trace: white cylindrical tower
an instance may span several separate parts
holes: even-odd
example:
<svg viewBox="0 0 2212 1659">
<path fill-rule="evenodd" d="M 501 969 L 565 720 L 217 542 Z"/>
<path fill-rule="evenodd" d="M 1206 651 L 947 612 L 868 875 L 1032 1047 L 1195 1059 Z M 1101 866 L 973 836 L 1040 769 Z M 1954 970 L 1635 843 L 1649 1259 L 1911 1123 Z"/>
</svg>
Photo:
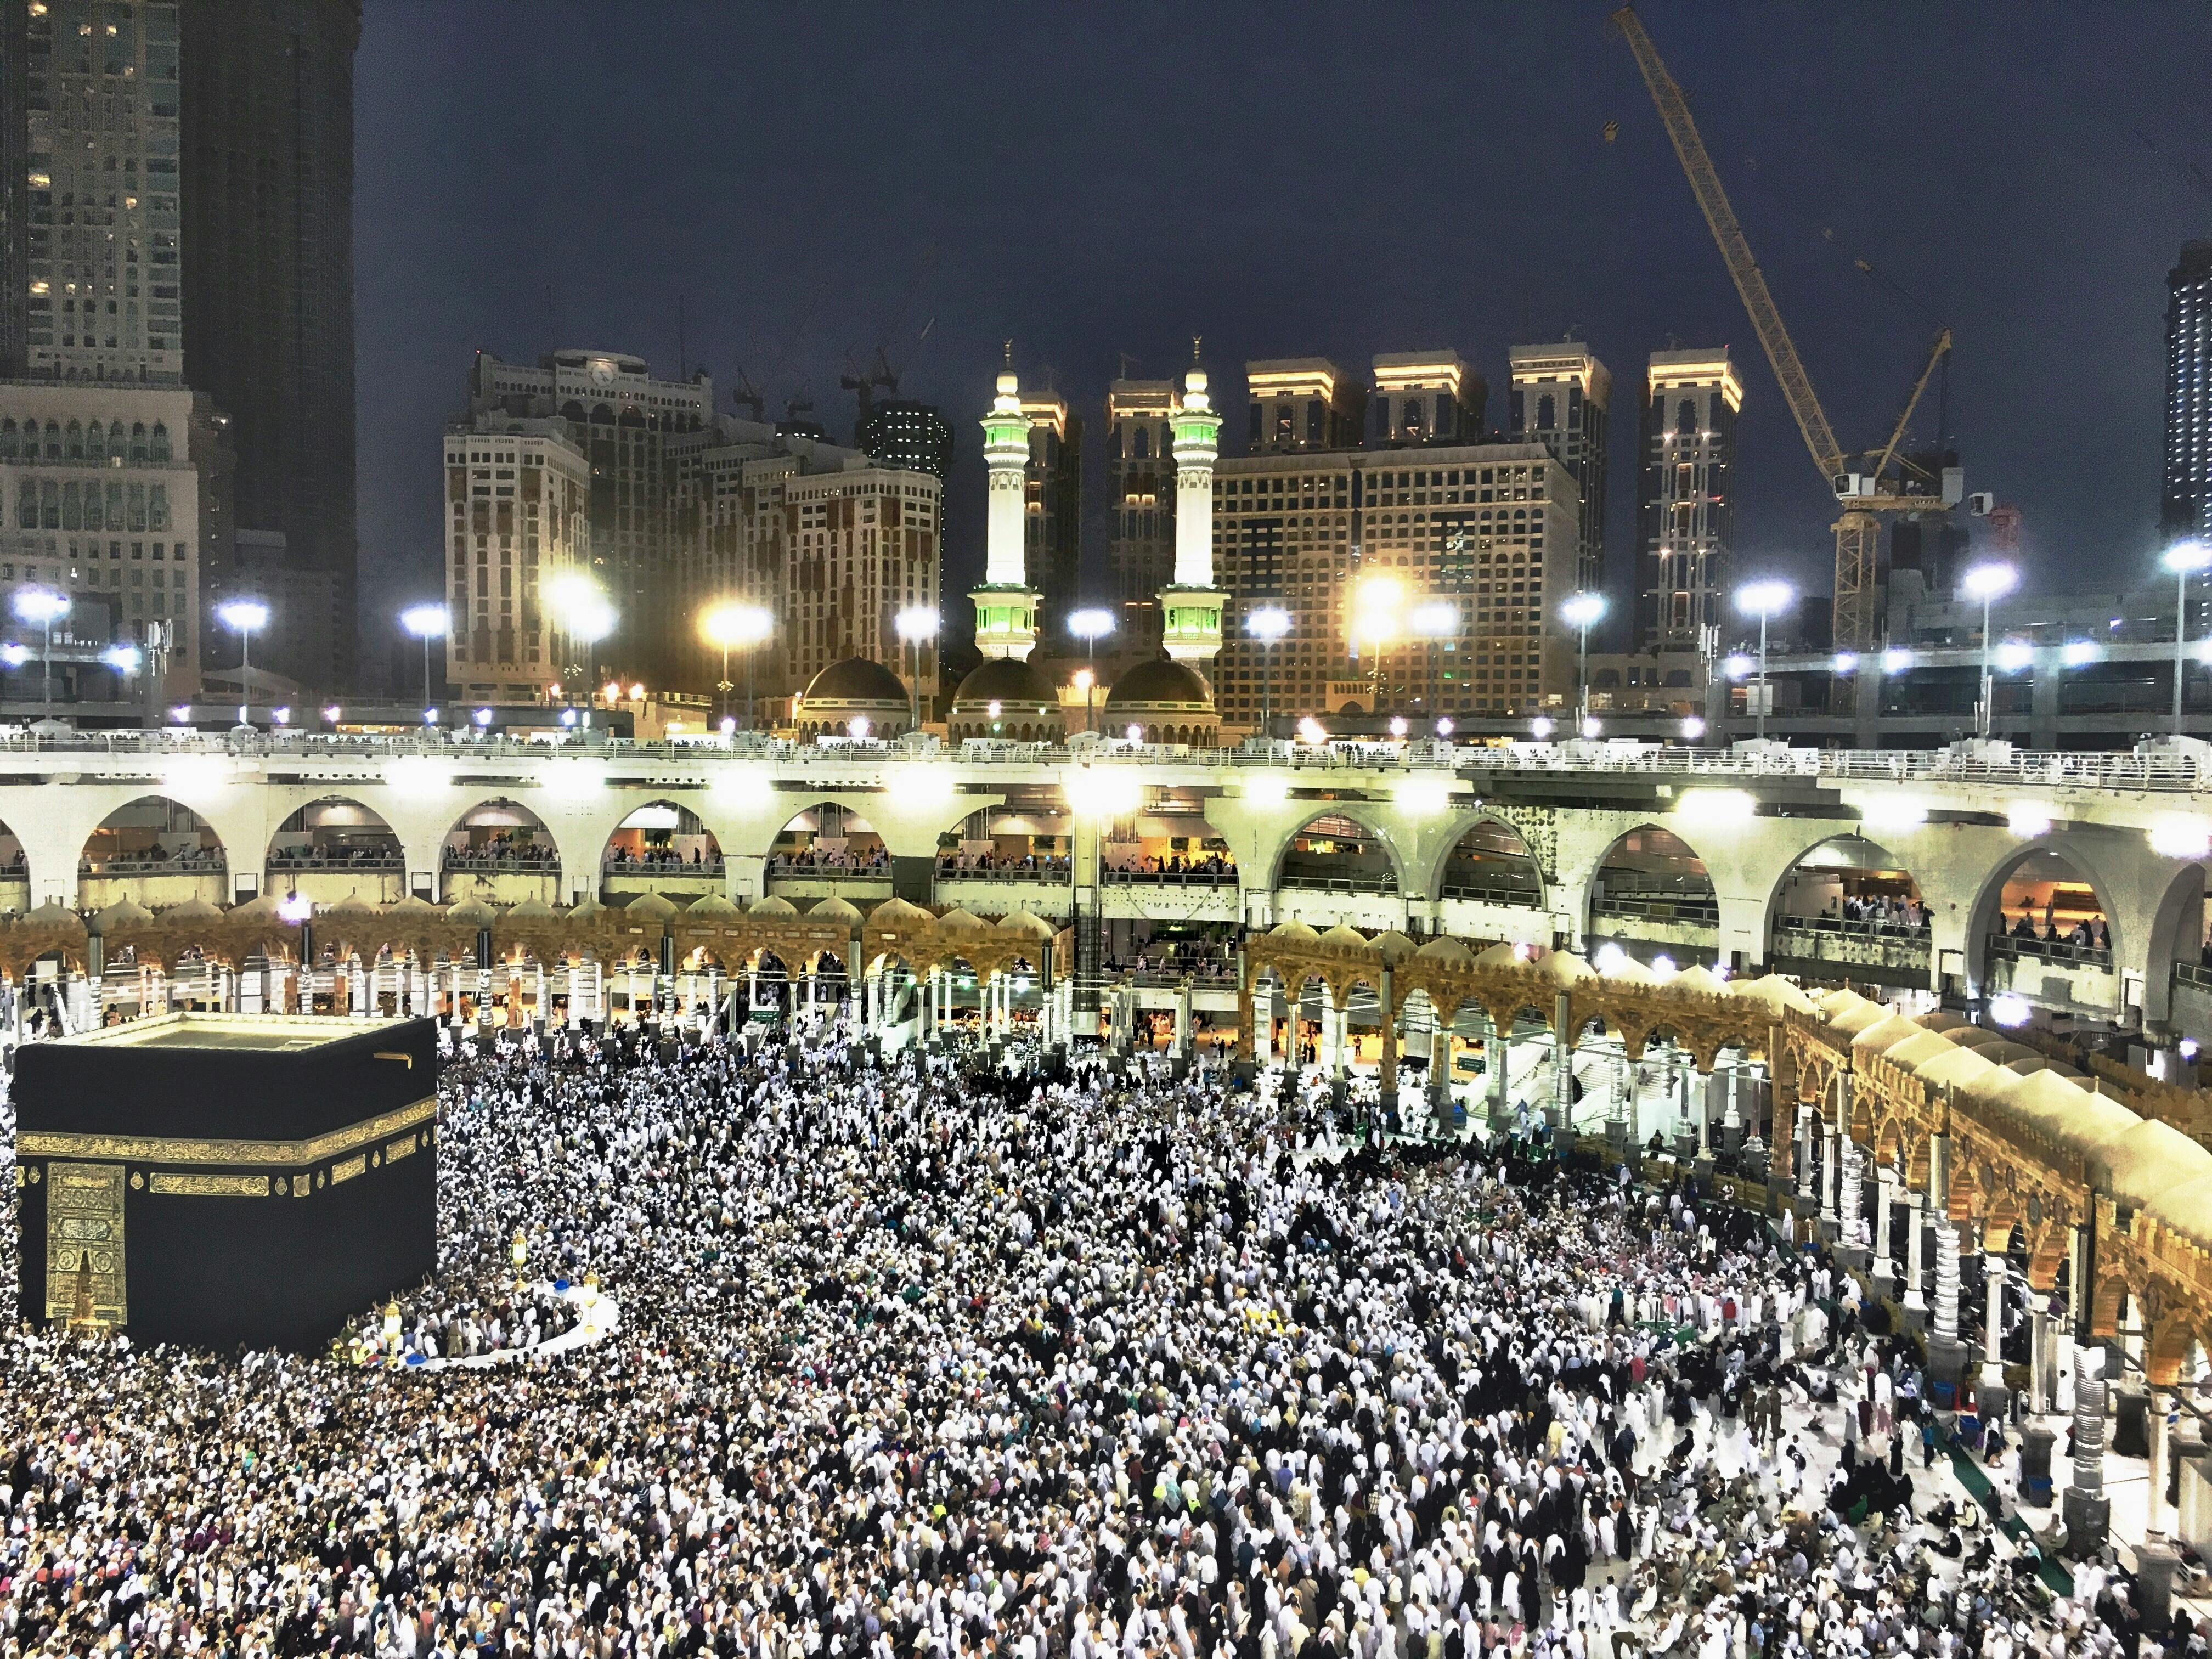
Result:
<svg viewBox="0 0 2212 1659">
<path fill-rule="evenodd" d="M 1212 589 L 1214 580 L 1212 541 L 1213 465 L 1218 458 L 1221 416 L 1211 409 L 1206 372 L 1194 367 L 1187 373 L 1183 396 L 1172 420 L 1172 447 L 1176 470 L 1176 541 L 1173 584 L 1182 588 Z"/>
<path fill-rule="evenodd" d="M 986 582 L 969 595 L 976 608 L 976 644 L 984 658 L 1025 660 L 1036 645 L 1039 596 L 1026 584 L 1025 476 L 1030 457 L 1030 422 L 1021 407 L 1017 376 L 1010 368 L 998 376 L 993 408 L 981 422 L 988 477 Z"/>
<path fill-rule="evenodd" d="M 1164 646 L 1170 659 L 1207 669 L 1220 650 L 1225 595 L 1216 589 L 1212 544 L 1213 465 L 1218 457 L 1221 416 L 1212 409 L 1205 371 L 1194 366 L 1186 374 L 1183 393 L 1170 418 L 1176 474 L 1176 539 L 1173 582 L 1160 592 Z"/>
<path fill-rule="evenodd" d="M 998 375 L 993 410 L 981 422 L 988 477 L 986 586 L 1021 587 L 1025 582 L 1024 474 L 1030 454 L 1028 419 L 1021 410 L 1017 374 L 1010 370 Z"/>
</svg>

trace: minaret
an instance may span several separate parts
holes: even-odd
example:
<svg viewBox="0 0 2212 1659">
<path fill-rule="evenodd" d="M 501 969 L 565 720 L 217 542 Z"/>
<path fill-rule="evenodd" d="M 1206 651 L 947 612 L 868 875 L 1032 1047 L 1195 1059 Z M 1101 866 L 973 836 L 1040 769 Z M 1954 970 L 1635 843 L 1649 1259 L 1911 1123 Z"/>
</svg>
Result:
<svg viewBox="0 0 2212 1659">
<path fill-rule="evenodd" d="M 1164 647 L 1171 659 L 1206 670 L 1220 650 L 1225 595 L 1215 586 L 1212 548 L 1212 466 L 1218 457 L 1221 416 L 1211 408 L 1206 372 L 1195 366 L 1199 343 L 1194 341 L 1194 367 L 1186 374 L 1182 395 L 1170 417 L 1176 482 L 1176 552 L 1173 582 L 1160 591 Z"/>
<path fill-rule="evenodd" d="M 970 596 L 976 611 L 975 642 L 984 659 L 1009 658 L 1025 661 L 1036 644 L 1039 595 L 1025 583 L 1025 472 L 1030 456 L 1030 419 L 1022 409 L 1017 377 L 1011 368 L 1011 341 L 1007 345 L 1008 368 L 998 376 L 993 408 L 981 422 L 985 436 L 984 453 L 988 471 L 986 580 Z"/>
</svg>

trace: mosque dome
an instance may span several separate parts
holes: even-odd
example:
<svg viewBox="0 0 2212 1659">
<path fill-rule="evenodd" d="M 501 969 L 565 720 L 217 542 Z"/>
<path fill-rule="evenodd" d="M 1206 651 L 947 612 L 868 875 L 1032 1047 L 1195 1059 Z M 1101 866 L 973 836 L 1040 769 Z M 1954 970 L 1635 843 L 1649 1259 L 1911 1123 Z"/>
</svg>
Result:
<svg viewBox="0 0 2212 1659">
<path fill-rule="evenodd" d="M 1215 747 L 1218 739 L 1218 723 L 1211 690 L 1197 672 L 1182 663 L 1164 658 L 1140 665 L 1119 678 L 1106 697 L 1103 727 L 1111 735 L 1121 735 L 1127 726 L 1139 726 L 1144 742 Z"/>
<path fill-rule="evenodd" d="M 1057 743 L 1064 738 L 1065 727 L 1056 691 L 1036 668 L 1020 659 L 1009 657 L 988 659 L 965 677 L 955 695 L 948 720 L 948 736 L 956 742 L 971 738 L 996 738 L 1003 740 Z"/>
<path fill-rule="evenodd" d="M 803 742 L 818 736 L 848 736 L 855 720 L 866 720 L 868 735 L 886 739 L 900 735 L 910 726 L 912 706 L 908 688 L 888 666 L 867 658 L 851 657 L 832 664 L 816 675 L 799 698 L 793 712 L 793 729 Z"/>
</svg>

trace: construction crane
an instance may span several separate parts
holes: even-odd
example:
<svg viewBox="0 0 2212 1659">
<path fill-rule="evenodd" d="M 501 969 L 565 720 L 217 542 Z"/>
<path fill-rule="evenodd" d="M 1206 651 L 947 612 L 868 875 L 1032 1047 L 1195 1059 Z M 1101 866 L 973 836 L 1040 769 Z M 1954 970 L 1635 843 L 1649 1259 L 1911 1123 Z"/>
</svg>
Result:
<svg viewBox="0 0 2212 1659">
<path fill-rule="evenodd" d="M 876 348 L 872 364 L 853 368 L 848 356 L 848 372 L 840 377 L 840 388 L 854 392 L 857 404 L 854 444 L 865 446 L 865 434 L 873 406 L 873 392 L 879 387 L 895 398 L 898 392 L 899 376 L 890 362 L 885 348 L 879 343 Z"/>
<path fill-rule="evenodd" d="M 1812 458 L 1842 508 L 1835 525 L 1833 641 L 1840 648 L 1861 651 L 1876 643 L 1880 626 L 1879 514 L 1939 512 L 1951 504 L 1940 495 L 1886 491 L 1883 478 L 1925 387 L 1952 343 L 1948 329 L 1940 334 L 1891 438 L 1869 471 L 1855 466 L 1838 441 L 1736 217 L 1682 94 L 1632 7 L 1624 6 L 1612 15 L 1630 44 L 1656 108 Z"/>
</svg>

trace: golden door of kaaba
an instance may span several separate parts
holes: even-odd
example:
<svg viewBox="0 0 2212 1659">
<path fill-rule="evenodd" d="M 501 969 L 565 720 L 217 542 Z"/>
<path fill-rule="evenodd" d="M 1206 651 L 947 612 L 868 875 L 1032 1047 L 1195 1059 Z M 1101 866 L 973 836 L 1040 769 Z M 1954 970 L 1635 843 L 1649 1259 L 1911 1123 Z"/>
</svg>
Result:
<svg viewBox="0 0 2212 1659">
<path fill-rule="evenodd" d="M 46 1317 L 67 1322 L 79 1316 L 80 1289 L 88 1286 L 91 1319 L 104 1325 L 118 1326 L 127 1322 L 124 1164 L 56 1161 L 46 1165 Z"/>
</svg>

